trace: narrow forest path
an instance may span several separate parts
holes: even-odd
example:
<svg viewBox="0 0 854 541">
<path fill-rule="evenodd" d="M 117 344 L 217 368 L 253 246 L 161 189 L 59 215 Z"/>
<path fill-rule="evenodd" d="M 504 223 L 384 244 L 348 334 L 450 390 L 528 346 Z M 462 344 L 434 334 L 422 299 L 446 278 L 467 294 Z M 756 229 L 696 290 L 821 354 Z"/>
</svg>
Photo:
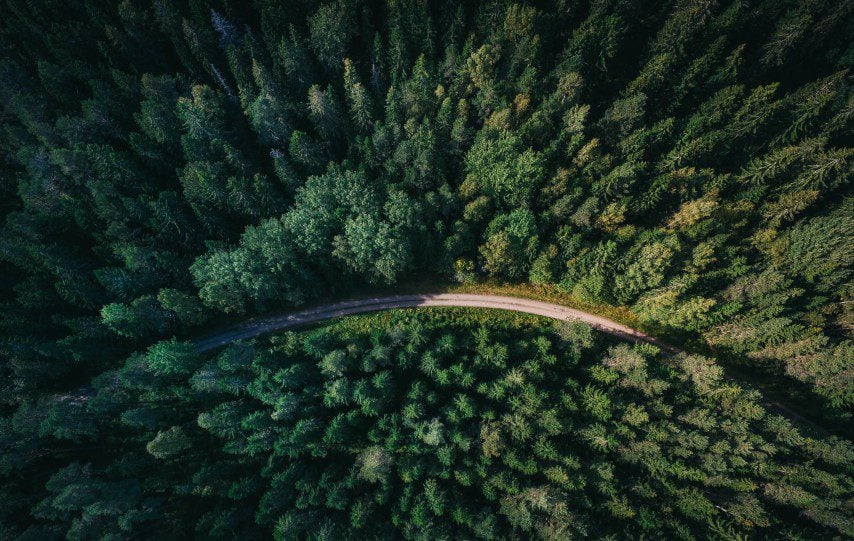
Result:
<svg viewBox="0 0 854 541">
<path fill-rule="evenodd" d="M 651 343 L 666 351 L 674 353 L 678 350 L 650 336 L 606 318 L 556 304 L 515 297 L 481 294 L 438 293 L 430 294 L 387 296 L 340 302 L 295 312 L 247 320 L 196 341 L 197 350 L 201 352 L 207 351 L 237 340 L 254 337 L 278 330 L 286 329 L 342 316 L 393 309 L 438 306 L 485 308 L 527 313 L 564 321 L 581 321 L 600 331 L 632 341 Z"/>
<path fill-rule="evenodd" d="M 563 321 L 581 321 L 602 332 L 627 340 L 653 344 L 670 354 L 678 354 L 682 351 L 653 337 L 604 317 L 556 304 L 515 297 L 485 294 L 436 293 L 374 297 L 340 302 L 298 311 L 249 319 L 195 340 L 196 349 L 200 352 L 209 351 L 235 341 L 343 316 L 394 309 L 439 306 L 497 309 L 532 314 Z M 811 428 L 822 435 L 827 435 L 828 431 L 818 424 L 806 418 L 780 402 L 763 395 L 763 405 L 768 409 Z"/>
</svg>

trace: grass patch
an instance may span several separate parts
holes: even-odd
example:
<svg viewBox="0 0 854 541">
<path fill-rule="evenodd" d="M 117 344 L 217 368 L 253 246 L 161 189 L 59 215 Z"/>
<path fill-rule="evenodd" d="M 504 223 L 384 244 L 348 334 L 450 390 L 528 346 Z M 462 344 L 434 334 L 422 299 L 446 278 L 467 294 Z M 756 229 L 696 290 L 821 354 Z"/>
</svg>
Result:
<svg viewBox="0 0 854 541">
<path fill-rule="evenodd" d="M 557 321 L 543 316 L 507 311 L 468 307 L 421 307 L 417 308 L 400 308 L 379 312 L 351 315 L 328 323 L 325 327 L 337 331 L 367 332 L 386 328 L 399 322 L 406 322 L 416 318 L 430 319 L 438 325 L 460 327 L 473 327 L 487 325 L 504 329 L 524 330 L 553 328 Z M 321 322 L 317 326 L 325 326 Z"/>
</svg>

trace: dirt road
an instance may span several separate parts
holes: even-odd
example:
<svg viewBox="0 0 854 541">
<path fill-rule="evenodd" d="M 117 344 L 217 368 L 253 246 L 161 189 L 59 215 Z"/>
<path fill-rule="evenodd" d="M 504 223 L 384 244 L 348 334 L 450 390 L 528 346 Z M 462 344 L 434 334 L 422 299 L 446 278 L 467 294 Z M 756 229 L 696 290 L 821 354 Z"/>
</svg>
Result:
<svg viewBox="0 0 854 541">
<path fill-rule="evenodd" d="M 438 294 L 406 295 L 371 298 L 341 302 L 300 311 L 248 320 L 217 333 L 196 341 L 198 351 L 207 351 L 237 340 L 250 338 L 278 330 L 282 330 L 333 318 L 362 313 L 402 308 L 437 306 L 472 307 L 505 310 L 533 314 L 559 320 L 576 320 L 584 322 L 597 330 L 629 340 L 654 344 L 669 352 L 676 352 L 676 349 L 650 336 L 605 318 L 559 305 L 520 298 L 492 295 L 442 293 Z"/>
</svg>

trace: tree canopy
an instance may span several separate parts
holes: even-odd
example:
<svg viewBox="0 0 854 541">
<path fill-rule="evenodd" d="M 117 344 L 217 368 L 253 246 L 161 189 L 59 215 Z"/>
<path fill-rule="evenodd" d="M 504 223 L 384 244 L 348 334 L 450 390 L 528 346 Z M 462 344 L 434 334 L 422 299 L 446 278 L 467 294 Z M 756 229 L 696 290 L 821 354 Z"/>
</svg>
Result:
<svg viewBox="0 0 854 541">
<path fill-rule="evenodd" d="M 40 418 L 43 437 L 105 445 L 98 461 L 76 462 L 51 474 L 34 510 L 39 523 L 26 533 L 67 531 L 72 537 L 137 536 L 152 528 L 165 528 L 177 535 L 297 538 L 419 538 L 430 537 L 567 539 L 580 536 L 609 537 L 799 537 L 804 531 L 826 538 L 854 533 L 851 511 L 845 503 L 850 493 L 854 453 L 849 442 L 834 438 L 814 439 L 760 406 L 757 393 L 726 380 L 713 359 L 683 353 L 668 361 L 653 346 L 608 342 L 583 324 L 545 322 L 532 316 L 497 316 L 456 309 L 361 316 L 313 330 L 286 333 L 254 343 L 237 343 L 209 356 L 195 355 L 186 343 L 164 342 L 128 359 L 123 366 L 99 379 L 83 398 L 60 397 L 19 414 L 4 432 L 9 439 L 26 434 L 25 424 Z M 23 441 L 7 456 L 7 461 L 44 460 Z M 71 415 L 80 426 L 76 434 L 67 432 Z"/>
<path fill-rule="evenodd" d="M 156 516 L 177 530 L 215 538 L 239 530 L 299 537 L 310 524 L 320 538 L 390 523 L 404 536 L 440 534 L 476 537 L 599 535 L 586 524 L 615 522 L 603 535 L 692 537 L 703 528 L 724 539 L 755 531 L 773 537 L 851 535 L 839 511 L 851 488 L 841 469 L 805 470 L 849 444 L 854 398 L 852 367 L 854 208 L 851 191 L 854 10 L 850 1 L 488 0 L 473 2 L 391 0 L 255 1 L 216 0 L 4 0 L 0 7 L 0 412 L 0 480 L 9 496 L 0 505 L 0 538 L 149 537 Z M 589 307 L 612 309 L 644 328 L 674 337 L 748 381 L 756 382 L 847 440 L 825 444 L 796 433 L 786 448 L 752 438 L 754 405 L 739 411 L 744 436 L 721 443 L 701 476 L 690 463 L 652 465 L 671 425 L 633 447 L 632 471 L 663 478 L 622 487 L 624 462 L 600 457 L 583 462 L 585 485 L 567 499 L 573 479 L 562 448 L 539 450 L 571 480 L 528 455 L 550 428 L 506 407 L 495 420 L 468 394 L 451 420 L 444 409 L 457 395 L 412 395 L 430 414 L 413 412 L 413 464 L 427 445 L 440 461 L 416 477 L 402 462 L 390 420 L 351 449 L 337 440 L 321 444 L 325 418 L 294 412 L 301 388 L 347 369 L 341 352 L 324 361 L 325 371 L 299 368 L 257 386 L 277 418 L 243 403 L 256 371 L 221 379 L 204 370 L 185 341 L 213 324 L 411 282 L 531 284 Z M 706 418 L 669 405 L 655 412 L 637 409 L 609 394 L 617 376 L 636 383 L 634 391 L 661 396 L 652 353 L 615 349 L 593 379 L 562 390 L 543 387 L 548 399 L 591 405 L 582 444 L 612 455 L 629 444 L 611 423 L 650 418 L 665 424 Z M 458 503 L 449 482 L 472 488 L 495 473 L 485 467 L 462 480 L 438 476 L 474 436 L 483 438 L 487 458 L 508 468 L 477 510 Z M 398 400 L 405 377 L 368 371 L 357 389 L 340 384 L 316 411 L 358 404 L 360 415 L 379 418 L 385 396 Z M 271 449 L 293 461 L 335 444 L 348 458 L 325 472 L 274 460 L 262 474 L 257 461 Z M 712 401 L 733 405 L 737 394 L 716 377 L 718 367 L 688 356 L 695 386 L 720 388 Z M 499 341 L 483 352 L 493 368 L 477 374 L 471 388 L 508 376 L 510 344 Z M 264 484 L 298 490 L 265 511 Z M 205 452 L 225 441 L 235 456 L 202 467 Z M 698 455 L 701 435 L 680 427 L 680 445 Z M 420 351 L 455 385 L 470 365 L 445 373 L 435 352 Z M 723 456 L 749 447 L 758 471 Z M 210 495 L 218 497 L 209 514 L 180 516 Z M 357 506 L 347 495 L 359 482 L 374 489 Z M 367 437 L 348 428 L 355 420 L 341 417 L 339 439 Z M 230 393 L 235 398 L 208 403 L 193 393 Z M 288 438 L 266 440 L 294 418 Z M 464 412 L 472 432 L 454 436 Z M 654 499 L 664 494 L 667 508 L 647 511 Z M 236 352 L 222 363 L 254 363 Z M 418 485 L 385 493 L 403 478 Z M 259 434 L 250 442 L 238 442 L 236 434 Z M 785 505 L 804 511 L 789 521 Z"/>
</svg>

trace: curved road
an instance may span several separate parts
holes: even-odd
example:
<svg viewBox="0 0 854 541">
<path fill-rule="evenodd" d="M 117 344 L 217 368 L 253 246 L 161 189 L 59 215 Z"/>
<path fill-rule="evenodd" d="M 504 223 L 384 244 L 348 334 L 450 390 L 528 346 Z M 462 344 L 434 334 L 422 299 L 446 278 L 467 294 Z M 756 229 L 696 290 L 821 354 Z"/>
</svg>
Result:
<svg viewBox="0 0 854 541">
<path fill-rule="evenodd" d="M 485 308 L 505 310 L 532 314 L 563 321 L 581 321 L 602 332 L 635 342 L 646 342 L 657 346 L 667 353 L 676 354 L 682 351 L 655 338 L 603 317 L 555 304 L 515 297 L 481 294 L 436 293 L 429 294 L 386 296 L 339 302 L 299 311 L 250 319 L 194 341 L 197 351 L 205 352 L 238 340 L 254 337 L 275 331 L 292 328 L 328 319 L 357 314 L 391 309 L 438 306 Z M 764 395 L 762 403 L 768 409 L 803 424 L 824 435 L 830 432 L 779 402 Z"/>
<path fill-rule="evenodd" d="M 633 341 L 650 343 L 675 354 L 678 350 L 650 336 L 605 318 L 559 305 L 520 298 L 494 295 L 441 293 L 437 294 L 403 295 L 371 298 L 341 302 L 290 313 L 248 320 L 196 341 L 197 350 L 201 352 L 207 351 L 237 340 L 254 337 L 274 331 L 295 327 L 328 319 L 355 314 L 401 308 L 440 306 L 487 308 L 527 313 L 563 321 L 572 320 L 581 321 L 600 331 Z"/>
</svg>

